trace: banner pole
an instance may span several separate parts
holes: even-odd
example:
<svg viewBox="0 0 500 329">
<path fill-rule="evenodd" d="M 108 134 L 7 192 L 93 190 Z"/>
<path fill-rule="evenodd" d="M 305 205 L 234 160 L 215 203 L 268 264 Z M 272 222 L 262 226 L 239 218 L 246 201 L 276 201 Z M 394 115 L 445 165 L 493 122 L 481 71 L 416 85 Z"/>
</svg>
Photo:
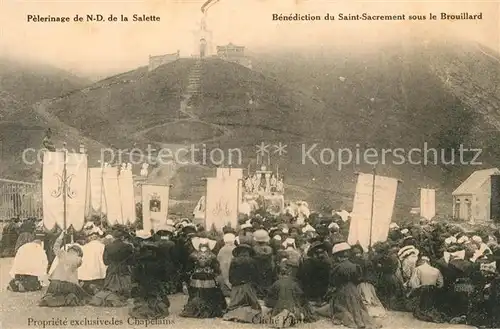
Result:
<svg viewBox="0 0 500 329">
<path fill-rule="evenodd" d="M 371 209 L 370 220 L 370 226 L 369 245 L 370 250 L 372 246 L 372 242 L 373 222 L 374 209 L 375 195 L 375 191 L 376 171 L 376 166 L 374 166 L 373 169 L 372 191 Z"/>
<path fill-rule="evenodd" d="M 63 198 L 63 230 L 66 235 L 67 225 L 67 150 L 65 144 L 63 147 L 63 171 L 62 184 L 63 184 L 62 188 Z M 66 244 L 64 241 L 64 249 L 66 252 Z"/>
</svg>

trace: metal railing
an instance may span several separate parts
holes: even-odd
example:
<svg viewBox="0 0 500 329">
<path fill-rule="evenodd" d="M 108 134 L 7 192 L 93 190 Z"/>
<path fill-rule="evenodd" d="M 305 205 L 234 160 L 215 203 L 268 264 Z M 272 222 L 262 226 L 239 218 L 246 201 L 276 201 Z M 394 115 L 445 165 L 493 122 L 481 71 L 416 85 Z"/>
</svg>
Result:
<svg viewBox="0 0 500 329">
<path fill-rule="evenodd" d="M 11 218 L 18 217 L 21 219 L 31 217 L 41 218 L 42 212 L 41 183 L 33 183 L 4 179 L 0 179 L 0 220 L 7 220 Z"/>
</svg>

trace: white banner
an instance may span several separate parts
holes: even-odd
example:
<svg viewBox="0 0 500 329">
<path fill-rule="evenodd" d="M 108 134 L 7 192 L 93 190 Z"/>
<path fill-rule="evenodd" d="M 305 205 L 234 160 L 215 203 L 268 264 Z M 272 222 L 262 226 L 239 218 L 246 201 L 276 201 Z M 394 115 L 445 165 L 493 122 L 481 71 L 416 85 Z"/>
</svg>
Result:
<svg viewBox="0 0 500 329">
<path fill-rule="evenodd" d="M 63 189 L 62 179 L 64 168 L 64 159 L 65 157 L 63 152 L 52 152 L 44 151 L 43 156 L 42 181 L 43 220 L 44 226 L 49 230 L 53 229 L 57 224 L 60 228 L 64 228 L 64 212 Z"/>
<path fill-rule="evenodd" d="M 424 188 L 420 190 L 420 213 L 421 217 L 426 218 L 424 219 L 431 220 L 436 215 L 435 194 L 435 190 L 433 189 L 428 189 Z"/>
<path fill-rule="evenodd" d="M 66 200 L 67 210 L 67 222 L 68 228 L 71 224 L 75 230 L 80 231 L 83 227 L 85 222 L 87 194 L 88 170 L 87 155 L 80 153 L 67 153 L 67 196 Z"/>
<path fill-rule="evenodd" d="M 238 179 L 243 179 L 243 169 L 241 168 L 217 168 L 216 175 L 217 178 L 230 177 L 232 177 Z"/>
<path fill-rule="evenodd" d="M 86 209 L 88 172 L 87 161 L 87 155 L 78 153 L 69 153 L 65 156 L 64 152 L 49 152 L 45 151 L 44 154 L 42 179 L 43 199 L 43 217 L 44 224 L 47 229 L 52 229 L 56 225 L 63 229 L 71 226 L 78 231 L 83 228 Z M 66 167 L 66 174 L 64 178 L 64 171 Z M 66 201 L 66 210 L 64 203 L 64 198 Z M 63 164 L 66 158 L 66 166 Z"/>
<path fill-rule="evenodd" d="M 120 194 L 122 213 L 123 223 L 134 223 L 136 220 L 135 202 L 134 185 L 133 178 L 131 170 L 121 170 L 119 177 L 119 182 Z"/>
<path fill-rule="evenodd" d="M 210 230 L 214 226 L 217 230 L 221 230 L 224 226 L 229 224 L 233 227 L 237 227 L 238 211 L 238 179 L 230 178 L 207 178 L 207 191 L 206 198 L 205 221 L 205 226 L 206 230 Z"/>
<path fill-rule="evenodd" d="M 371 232 L 371 244 L 386 241 L 392 217 L 398 184 L 398 179 L 381 176 L 376 176 L 375 181 L 373 212 L 373 220 L 371 224 L 372 195 L 373 183 L 373 175 L 369 174 L 359 174 L 355 193 L 348 240 L 350 244 L 360 243 L 363 248 L 367 249 L 370 244 L 370 230 Z"/>
<path fill-rule="evenodd" d="M 124 224 L 123 219 L 119 185 L 118 178 L 118 168 L 114 167 L 104 167 L 103 170 L 103 181 L 104 195 L 106 211 L 107 220 L 110 225 L 120 224 Z"/>
<path fill-rule="evenodd" d="M 90 207 L 92 212 L 98 214 L 102 213 L 106 213 L 106 206 L 104 193 L 103 182 L 103 168 L 90 168 L 89 171 L 90 196 Z"/>
<path fill-rule="evenodd" d="M 166 185 L 156 185 L 144 184 L 142 187 L 142 200 L 143 222 L 143 230 L 149 230 L 153 229 L 155 232 L 157 227 L 165 224 L 168 217 L 169 189 L 170 187 Z"/>
</svg>

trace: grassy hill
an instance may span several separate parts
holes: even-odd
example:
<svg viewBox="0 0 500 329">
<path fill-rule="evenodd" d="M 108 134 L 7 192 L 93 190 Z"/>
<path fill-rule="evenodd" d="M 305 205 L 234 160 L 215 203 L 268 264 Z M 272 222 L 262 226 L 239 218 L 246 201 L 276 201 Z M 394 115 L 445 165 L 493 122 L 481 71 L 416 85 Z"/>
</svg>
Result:
<svg viewBox="0 0 500 329">
<path fill-rule="evenodd" d="M 94 139 L 123 148 L 132 148 L 131 144 L 134 140 L 134 134 L 141 130 L 153 127 L 179 117 L 178 108 L 184 91 L 187 85 L 187 71 L 194 64 L 194 60 L 186 59 L 181 59 L 170 65 L 163 66 L 149 73 L 147 67 L 142 67 L 136 70 L 108 78 L 91 85 L 86 88 L 59 99 L 51 104 L 50 111 L 64 122 L 73 126 Z"/>
<path fill-rule="evenodd" d="M 53 98 L 83 87 L 88 84 L 87 80 L 79 78 L 59 69 L 41 65 L 17 62 L 13 60 L 1 58 L 0 63 L 0 140 L 1 146 L 0 177 L 14 179 L 33 181 L 39 177 L 40 165 L 29 165 L 23 162 L 22 157 L 23 150 L 30 148 L 39 149 L 46 128 L 52 128 L 54 135 L 53 139 L 57 147 L 62 147 L 62 143 L 66 141 L 68 148 L 77 149 L 81 140 L 92 149 L 99 149 L 99 144 L 82 136 L 76 129 L 62 123 L 55 117 L 46 112 L 44 106 L 44 99 Z"/>
<path fill-rule="evenodd" d="M 52 102 L 48 110 L 66 123 L 72 125 L 91 137 L 102 142 L 120 144 L 157 142 L 164 143 L 206 143 L 208 148 L 241 148 L 243 162 L 234 166 L 255 168 L 255 145 L 261 142 L 287 144 L 287 154 L 272 156 L 272 166 L 279 166 L 280 173 L 284 174 L 289 198 L 307 198 L 317 208 L 351 206 L 356 180 L 355 172 L 370 172 L 373 166 L 365 161 L 347 164 L 338 170 L 338 159 L 331 164 L 315 164 L 307 159 L 304 164 L 302 146 L 306 149 L 317 143 L 313 157 L 318 161 L 321 149 L 349 148 L 353 152 L 376 148 L 380 164 L 383 150 L 400 148 L 407 153 L 413 148 L 436 148 L 448 161 L 452 151 L 462 144 L 466 147 L 483 148 L 482 166 L 434 164 L 394 164 L 397 158 L 389 153 L 377 168 L 378 173 L 402 179 L 397 200 L 397 211 L 405 215 L 410 207 L 418 206 L 418 188 L 426 186 L 438 188 L 438 212 L 449 213 L 451 204 L 450 192 L 475 169 L 496 165 L 499 125 L 500 93 L 497 88 L 500 78 L 500 65 L 494 55 L 476 45 L 450 42 L 438 44 L 410 41 L 380 50 L 356 55 L 339 49 L 320 52 L 276 54 L 252 58 L 254 70 L 212 58 L 203 62 L 200 94 L 190 99 L 189 110 L 196 117 L 189 119 L 179 111 L 179 105 L 187 89 L 189 73 L 195 62 L 191 59 L 183 59 L 170 63 L 150 72 L 143 68 L 104 80 Z M 174 178 L 173 198 L 195 202 L 203 192 L 203 183 L 200 179 L 212 170 L 198 166 L 184 166 Z"/>
</svg>

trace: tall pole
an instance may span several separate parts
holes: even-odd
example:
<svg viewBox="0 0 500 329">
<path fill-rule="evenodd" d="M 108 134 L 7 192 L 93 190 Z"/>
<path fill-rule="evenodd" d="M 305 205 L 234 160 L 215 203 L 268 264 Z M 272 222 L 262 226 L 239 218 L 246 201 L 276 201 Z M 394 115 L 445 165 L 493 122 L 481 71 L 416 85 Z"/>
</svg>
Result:
<svg viewBox="0 0 500 329">
<path fill-rule="evenodd" d="M 63 231 L 66 232 L 67 228 L 67 152 L 66 145 L 64 142 L 63 151 L 63 172 L 62 181 L 63 187 L 62 185 L 63 201 Z M 64 247 L 66 251 L 66 244 L 64 241 Z"/>
<path fill-rule="evenodd" d="M 372 191 L 371 205 L 370 224 L 369 246 L 370 250 L 372 246 L 372 242 L 373 222 L 374 210 L 375 196 L 375 192 L 376 172 L 376 166 L 374 166 L 373 169 Z"/>
</svg>

